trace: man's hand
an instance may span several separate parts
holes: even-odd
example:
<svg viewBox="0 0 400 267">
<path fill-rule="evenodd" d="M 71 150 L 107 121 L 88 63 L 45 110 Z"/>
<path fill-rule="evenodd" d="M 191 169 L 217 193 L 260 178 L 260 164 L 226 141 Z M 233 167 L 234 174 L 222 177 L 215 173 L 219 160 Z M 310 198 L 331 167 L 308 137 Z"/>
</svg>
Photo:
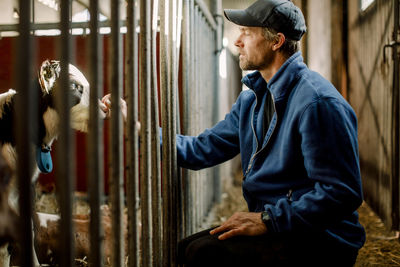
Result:
<svg viewBox="0 0 400 267">
<path fill-rule="evenodd" d="M 221 232 L 225 232 L 219 236 L 218 239 L 223 240 L 237 235 L 252 236 L 261 235 L 267 233 L 267 228 L 263 222 L 261 218 L 261 212 L 256 213 L 252 212 L 237 212 L 220 226 L 210 231 L 210 234 L 213 235 Z"/>
<path fill-rule="evenodd" d="M 108 94 L 104 96 L 101 101 L 104 105 L 105 106 L 101 106 L 101 107 L 108 117 L 110 117 L 111 107 L 111 94 Z M 121 98 L 120 101 L 120 107 L 123 119 L 126 123 L 127 113 L 127 106 L 125 101 Z"/>
</svg>

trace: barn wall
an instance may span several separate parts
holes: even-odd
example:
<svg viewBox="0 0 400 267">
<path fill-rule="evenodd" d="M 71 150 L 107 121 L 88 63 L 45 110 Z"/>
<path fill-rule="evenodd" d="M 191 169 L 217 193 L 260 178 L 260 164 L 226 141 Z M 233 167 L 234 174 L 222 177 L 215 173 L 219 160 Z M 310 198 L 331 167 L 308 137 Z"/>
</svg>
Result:
<svg viewBox="0 0 400 267">
<path fill-rule="evenodd" d="M 348 21 L 349 33 L 348 37 L 349 57 L 348 61 L 349 67 L 349 100 L 357 115 L 359 123 L 359 145 L 361 169 L 365 199 L 388 225 L 392 226 L 392 159 L 392 121 L 393 117 L 392 106 L 392 81 L 393 64 L 391 59 L 392 51 L 388 48 L 387 53 L 389 60 L 383 61 L 383 46 L 392 40 L 393 24 L 393 1 L 387 1 L 379 0 L 364 12 L 360 12 L 358 1 L 348 1 Z"/>
</svg>

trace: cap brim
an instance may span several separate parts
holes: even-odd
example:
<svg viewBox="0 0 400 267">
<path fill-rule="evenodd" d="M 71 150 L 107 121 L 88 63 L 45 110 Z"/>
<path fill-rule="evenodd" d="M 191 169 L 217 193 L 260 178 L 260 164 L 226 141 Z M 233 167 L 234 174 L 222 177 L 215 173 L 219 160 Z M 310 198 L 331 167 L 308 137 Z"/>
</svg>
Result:
<svg viewBox="0 0 400 267">
<path fill-rule="evenodd" d="M 255 27 L 262 27 L 265 25 L 263 25 L 259 22 L 256 20 L 244 10 L 232 9 L 225 9 L 224 12 L 225 17 L 230 21 L 238 25 L 244 26 Z"/>
</svg>

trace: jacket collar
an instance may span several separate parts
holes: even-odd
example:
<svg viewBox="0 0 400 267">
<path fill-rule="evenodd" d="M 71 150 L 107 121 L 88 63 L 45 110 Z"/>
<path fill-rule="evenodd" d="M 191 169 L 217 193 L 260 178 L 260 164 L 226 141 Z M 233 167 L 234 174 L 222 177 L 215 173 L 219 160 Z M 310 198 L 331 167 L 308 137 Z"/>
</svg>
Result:
<svg viewBox="0 0 400 267">
<path fill-rule="evenodd" d="M 268 85 L 261 75 L 260 71 L 256 71 L 247 75 L 242 79 L 242 83 L 243 83 L 257 94 L 266 89 L 264 88 L 268 88 L 273 96 L 275 101 L 285 97 L 290 93 L 292 83 L 298 79 L 299 73 L 307 66 L 303 63 L 303 59 L 300 52 L 297 52 L 288 59 L 286 61 L 275 74 L 271 79 Z"/>
</svg>

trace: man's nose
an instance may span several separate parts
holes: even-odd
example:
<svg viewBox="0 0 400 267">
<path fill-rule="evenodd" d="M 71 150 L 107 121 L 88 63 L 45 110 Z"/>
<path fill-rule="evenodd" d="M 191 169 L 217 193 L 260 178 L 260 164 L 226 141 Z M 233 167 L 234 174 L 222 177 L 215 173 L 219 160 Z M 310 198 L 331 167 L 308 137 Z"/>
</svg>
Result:
<svg viewBox="0 0 400 267">
<path fill-rule="evenodd" d="M 234 45 L 238 47 L 243 47 L 243 44 L 240 38 L 241 37 L 238 37 L 235 42 Z"/>
</svg>

